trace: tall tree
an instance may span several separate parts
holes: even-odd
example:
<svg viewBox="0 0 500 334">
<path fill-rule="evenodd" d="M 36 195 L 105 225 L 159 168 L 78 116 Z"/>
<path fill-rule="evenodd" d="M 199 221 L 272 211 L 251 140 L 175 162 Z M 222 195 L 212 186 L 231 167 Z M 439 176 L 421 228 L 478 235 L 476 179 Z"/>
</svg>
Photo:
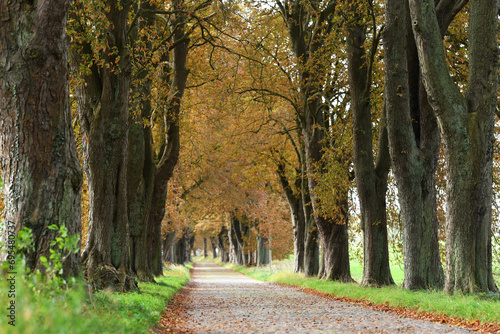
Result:
<svg viewBox="0 0 500 334">
<path fill-rule="evenodd" d="M 389 141 L 391 149 L 391 157 L 398 186 L 399 200 L 403 225 L 403 234 L 405 273 L 404 286 L 409 289 L 428 288 L 441 288 L 444 283 L 444 276 L 440 259 L 438 239 L 438 222 L 436 210 L 436 195 L 435 176 L 440 146 L 440 137 L 437 119 L 428 99 L 422 80 L 421 71 L 423 64 L 417 53 L 417 48 L 409 20 L 402 18 L 399 12 L 394 14 L 386 10 L 388 22 L 385 37 L 388 40 L 385 45 L 388 51 L 396 53 L 403 52 L 405 56 L 404 65 L 406 69 L 404 74 L 408 89 L 408 110 L 401 112 L 402 108 L 388 108 Z M 440 36 L 444 35 L 451 21 L 467 1 L 444 1 L 437 2 L 435 15 L 438 19 Z M 397 99 L 392 94 L 405 94 L 393 91 L 400 85 L 393 86 L 392 76 L 386 76 L 387 95 Z M 400 38 L 405 38 L 405 48 L 403 51 Z M 408 6 L 396 9 L 409 11 Z M 396 15 L 398 19 L 390 19 L 389 15 Z M 386 58 L 386 64 L 392 62 L 391 58 Z M 414 235 L 420 235 L 419 241 L 415 240 Z M 406 26 L 401 25 L 404 19 Z M 393 43 L 399 43 L 396 48 Z"/>
<path fill-rule="evenodd" d="M 183 12 L 184 4 L 184 0 L 172 0 L 172 6 L 177 13 L 173 18 L 171 23 L 172 39 L 172 43 L 175 47 L 172 53 L 172 68 L 171 73 L 165 73 L 164 76 L 172 76 L 168 97 L 165 103 L 165 109 L 163 115 L 164 143 L 162 143 L 156 168 L 154 187 L 152 197 L 152 206 L 150 211 L 147 235 L 148 245 L 148 255 L 153 275 L 162 275 L 161 248 L 161 226 L 165 213 L 165 203 L 166 199 L 168 182 L 171 178 L 175 167 L 179 158 L 180 142 L 179 127 L 179 118 L 181 107 L 181 103 L 185 90 L 189 72 L 186 65 L 189 42 L 189 37 L 186 33 L 186 17 Z"/>
<path fill-rule="evenodd" d="M 110 0 L 100 6 L 91 10 L 96 20 L 92 22 L 86 19 L 85 3 L 79 3 L 75 8 L 73 27 L 78 35 L 74 35 L 73 63 L 75 74 L 81 71 L 81 80 L 76 90 L 80 123 L 83 136 L 84 169 L 87 177 L 89 194 L 89 234 L 82 256 L 88 281 L 95 287 L 110 285 L 124 291 L 134 288 L 136 284 L 130 260 L 128 214 L 127 203 L 127 153 L 128 137 L 129 97 L 131 73 L 130 52 L 127 43 L 127 33 L 130 4 L 115 0 Z M 94 29 L 101 28 L 98 32 L 105 41 L 104 45 L 95 45 Z"/>
<path fill-rule="evenodd" d="M 348 72 L 350 85 L 351 105 L 353 116 L 353 157 L 356 183 L 361 212 L 361 225 L 363 233 L 364 264 L 361 285 L 385 285 L 394 284 L 390 271 L 387 229 L 386 204 L 386 196 L 390 159 L 388 145 L 387 130 L 383 113 L 379 129 L 378 155 L 376 162 L 373 151 L 372 132 L 372 106 L 371 95 L 373 67 L 378 43 L 381 35 L 377 28 L 373 1 L 368 1 L 368 8 L 373 19 L 372 26 L 373 38 L 370 53 L 366 53 L 365 44 L 367 24 L 362 12 L 364 6 L 360 6 L 350 3 L 349 9 L 352 13 L 351 18 L 348 23 Z"/>
<path fill-rule="evenodd" d="M 323 278 L 345 281 L 351 281 L 348 250 L 347 217 L 347 194 L 338 196 L 336 213 L 330 213 L 333 218 L 321 213 L 320 198 L 317 193 L 318 187 L 318 181 L 326 167 L 324 157 L 328 135 L 327 130 L 328 118 L 324 114 L 325 110 L 321 99 L 323 78 L 329 70 L 328 66 L 323 62 L 323 47 L 327 38 L 332 30 L 334 23 L 333 17 L 337 1 L 317 1 L 309 3 L 300 0 L 283 2 L 278 0 L 277 3 L 284 21 L 287 26 L 292 50 L 297 61 L 300 78 L 301 107 L 299 113 L 300 125 L 305 144 L 306 167 L 308 179 L 308 185 L 315 222 L 320 236 L 324 251 L 325 271 Z"/>
<path fill-rule="evenodd" d="M 49 225 L 65 226 L 71 236 L 81 232 L 80 191 L 82 180 L 73 133 L 69 100 L 66 34 L 65 28 L 70 1 L 64 0 L 48 0 L 43 2 L 3 1 L 0 5 L 0 15 L 2 22 L 0 29 L 0 119 L 0 163 L 5 189 L 5 229 L 0 239 L 8 245 L 9 235 L 15 235 L 23 226 L 32 229 L 34 250 L 27 253 L 27 265 L 32 270 L 45 268 L 40 260 L 41 256 L 49 257 L 52 242 L 56 236 L 54 230 L 48 229 Z M 63 264 L 64 275 L 79 275 L 81 267 L 80 253 L 68 256 Z M 5 260 L 7 253 L 1 253 L 0 260 Z"/>
<path fill-rule="evenodd" d="M 463 94 L 450 76 L 441 39 L 441 31 L 433 2 L 420 0 L 409 0 L 413 32 L 415 36 L 424 85 L 432 108 L 438 120 L 445 144 L 445 150 L 448 167 L 446 216 L 447 230 L 447 244 L 446 291 L 453 292 L 498 291 L 492 275 L 491 232 L 492 178 L 494 132 L 494 118 L 497 101 L 498 69 L 498 0 L 472 1 L 469 6 L 469 77 L 467 87 Z"/>
</svg>

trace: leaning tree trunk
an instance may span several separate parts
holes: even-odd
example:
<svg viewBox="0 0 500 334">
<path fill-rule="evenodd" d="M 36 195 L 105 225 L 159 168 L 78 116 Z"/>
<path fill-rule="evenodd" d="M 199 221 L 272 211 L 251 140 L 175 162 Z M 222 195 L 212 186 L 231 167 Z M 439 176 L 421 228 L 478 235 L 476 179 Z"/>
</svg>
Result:
<svg viewBox="0 0 500 334">
<path fill-rule="evenodd" d="M 87 177 L 89 193 L 89 229 L 87 243 L 82 254 L 82 260 L 86 269 L 85 274 L 88 280 L 94 287 L 113 286 L 122 292 L 136 287 L 136 282 L 132 271 L 130 259 L 127 199 L 127 156 L 130 74 L 130 59 L 126 36 L 129 5 L 110 0 L 106 16 L 111 28 L 107 32 L 107 44 L 100 56 L 105 64 L 99 67 L 96 63 L 92 64 L 89 73 L 83 74 L 83 84 L 76 88 L 80 121 L 83 137 L 84 169 Z M 75 71 L 79 70 L 79 65 L 84 65 L 84 54 L 92 58 L 94 56 L 89 43 L 85 41 L 80 45 L 75 45 L 82 48 L 73 52 Z"/>
<path fill-rule="evenodd" d="M 497 0 L 474 1 L 469 4 L 469 77 L 466 93 L 463 95 L 449 74 L 441 38 L 441 31 L 434 6 L 426 1 L 410 0 L 410 8 L 412 24 L 422 69 L 423 82 L 432 107 L 438 119 L 445 144 L 446 159 L 448 164 L 446 225 L 447 229 L 447 246 L 446 291 L 451 292 L 498 291 L 492 274 L 491 233 L 492 178 L 494 131 L 494 114 L 497 103 L 498 67 L 498 24 L 497 9 L 499 5 Z"/>
<path fill-rule="evenodd" d="M 295 184 L 295 189 L 292 189 L 288 179 L 285 173 L 285 165 L 283 161 L 278 164 L 278 175 L 282 189 L 289 205 L 294 235 L 294 271 L 295 273 L 304 271 L 305 236 L 305 217 L 302 199 L 302 195 L 300 191 L 301 187 L 300 187 L 302 176 L 300 172 L 297 172 L 297 176 Z"/>
<path fill-rule="evenodd" d="M 172 65 L 173 63 L 172 73 L 166 71 L 165 76 L 172 76 L 172 81 L 168 98 L 166 104 L 164 115 L 165 141 L 157 166 L 153 194 L 152 207 L 149 218 L 147 237 L 149 247 L 147 256 L 153 275 L 162 275 L 161 250 L 161 226 L 165 213 L 165 205 L 168 183 L 173 174 L 174 169 L 178 161 L 180 145 L 179 128 L 179 122 L 180 108 L 189 72 L 186 66 L 189 40 L 185 34 L 185 16 L 180 10 L 172 21 L 173 39 L 173 44 L 177 44 L 173 50 Z M 173 0 L 174 8 L 181 8 L 183 0 Z"/>
<path fill-rule="evenodd" d="M 370 95 L 372 84 L 372 74 L 369 69 L 375 58 L 369 58 L 364 47 L 366 27 L 359 23 L 360 18 L 357 9 L 352 8 L 357 19 L 350 23 L 348 30 L 348 70 L 351 98 L 351 108 L 353 115 L 353 157 L 356 183 L 361 212 L 361 226 L 363 233 L 363 277 L 360 285 L 389 285 L 394 284 L 390 270 L 387 228 L 386 205 L 386 196 L 390 159 L 388 147 L 387 132 L 385 126 L 385 117 L 382 118 L 379 134 L 378 152 L 379 154 L 376 163 L 373 153 L 371 107 Z M 379 35 L 375 32 L 371 53 L 375 55 L 375 49 L 378 44 Z"/>
<path fill-rule="evenodd" d="M 0 166 L 4 183 L 5 205 L 5 229 L 0 237 L 7 247 L 7 253 L 0 253 L 0 261 L 12 259 L 13 238 L 24 226 L 32 230 L 34 250 L 26 252 L 26 263 L 30 270 L 40 269 L 43 273 L 45 268 L 40 260 L 41 256 L 50 257 L 49 250 L 57 250 L 51 244 L 57 236 L 54 230 L 47 228 L 51 225 L 66 226 L 69 236 L 81 233 L 80 191 L 82 180 L 71 123 L 71 115 L 69 98 L 67 54 L 65 27 L 70 1 L 62 0 L 49 0 L 35 5 L 15 0 L 0 2 L 0 14 L 2 21 L 0 28 Z M 81 269 L 80 253 L 63 255 L 63 276 L 74 276 L 79 274 Z"/>
</svg>

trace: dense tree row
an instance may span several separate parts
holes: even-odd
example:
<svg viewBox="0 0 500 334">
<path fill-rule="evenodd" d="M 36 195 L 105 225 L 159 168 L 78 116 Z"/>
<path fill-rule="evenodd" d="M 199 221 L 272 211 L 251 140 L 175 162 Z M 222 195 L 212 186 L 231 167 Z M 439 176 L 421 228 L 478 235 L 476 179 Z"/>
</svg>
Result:
<svg viewBox="0 0 500 334">
<path fill-rule="evenodd" d="M 197 0 L 141 1 L 123 2 L 116 0 L 86 1 L 48 0 L 30 3 L 15 1 L 1 4 L 0 51 L 0 159 L 5 200 L 4 243 L 12 232 L 28 226 L 34 234 L 34 250 L 27 252 L 29 269 L 43 268 L 40 258 L 48 253 L 55 234 L 48 225 L 66 226 L 72 236 L 81 232 L 83 209 L 85 241 L 82 253 L 66 258 L 64 275 L 83 274 L 94 287 L 112 285 L 123 291 L 136 288 L 136 279 L 149 281 L 162 274 L 162 262 L 189 262 L 197 234 L 223 262 L 263 265 L 294 250 L 294 271 L 346 282 L 350 282 L 349 230 L 355 229 L 350 200 L 352 193 L 359 206 L 364 271 L 361 285 L 393 285 L 389 262 L 391 212 L 400 213 L 405 276 L 404 288 L 444 288 L 449 292 L 498 291 L 492 272 L 492 250 L 494 190 L 495 113 L 498 105 L 498 1 L 431 0 L 343 0 L 209 1 Z M 389 205 L 388 193 L 397 189 L 398 206 Z M 445 272 L 439 245 L 445 233 Z M 78 119 L 74 141 L 72 112 Z M 81 193 L 83 179 L 88 190 Z M 389 186 L 391 171 L 395 182 Z"/>
</svg>

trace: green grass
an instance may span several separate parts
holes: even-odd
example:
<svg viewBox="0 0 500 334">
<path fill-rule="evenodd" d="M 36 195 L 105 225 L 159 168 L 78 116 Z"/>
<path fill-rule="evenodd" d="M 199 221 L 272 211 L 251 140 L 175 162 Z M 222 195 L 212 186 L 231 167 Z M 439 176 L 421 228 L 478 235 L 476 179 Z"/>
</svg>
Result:
<svg viewBox="0 0 500 334">
<path fill-rule="evenodd" d="M 286 284 L 308 288 L 341 297 L 366 300 L 378 304 L 387 304 L 394 307 L 400 307 L 458 318 L 470 321 L 478 320 L 482 323 L 500 323 L 500 295 L 448 295 L 441 291 L 409 291 L 396 286 L 378 288 L 374 287 L 361 287 L 355 283 L 348 284 L 305 277 L 301 274 L 293 273 L 293 262 L 287 260 L 273 262 L 273 269 L 266 267 L 247 267 L 224 265 L 259 280 Z M 352 276 L 359 282 L 362 274 L 362 268 L 355 263 L 351 263 Z M 399 285 L 403 279 L 403 272 L 397 265 L 391 268 L 395 280 Z"/>
<path fill-rule="evenodd" d="M 53 290 L 41 291 L 32 287 L 33 285 L 21 280 L 20 275 L 16 283 L 16 294 L 15 298 L 16 312 L 15 327 L 8 324 L 6 314 L 7 308 L 2 306 L 10 303 L 6 289 L 6 280 L 2 278 L 0 282 L 0 304 L 2 308 L 0 326 L 0 333 L 21 333 L 25 334 L 38 333 L 62 334 L 71 333 L 97 333 L 101 334 L 110 333 L 147 333 L 149 328 L 160 319 L 162 310 L 173 296 L 189 279 L 188 268 L 177 266 L 168 269 L 164 272 L 165 276 L 157 278 L 157 283 L 139 283 L 139 291 L 127 293 L 114 293 L 104 290 L 91 295 L 87 294 L 82 287 L 65 290 Z"/>
</svg>

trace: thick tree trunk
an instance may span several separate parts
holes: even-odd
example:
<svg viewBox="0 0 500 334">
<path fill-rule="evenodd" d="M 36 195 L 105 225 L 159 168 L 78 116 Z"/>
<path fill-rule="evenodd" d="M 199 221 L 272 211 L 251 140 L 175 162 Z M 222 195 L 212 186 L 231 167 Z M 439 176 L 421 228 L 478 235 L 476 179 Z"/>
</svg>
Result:
<svg viewBox="0 0 500 334">
<path fill-rule="evenodd" d="M 183 264 L 187 262 L 187 255 L 189 251 L 188 240 L 188 235 L 187 237 L 186 232 L 185 230 L 182 236 L 182 237 L 177 239 L 174 245 L 174 254 L 173 259 L 175 264 Z"/>
<path fill-rule="evenodd" d="M 163 252 L 162 262 L 169 262 L 173 263 L 173 246 L 175 243 L 176 235 L 177 235 L 176 231 L 168 233 L 167 233 L 163 240 L 162 248 Z"/>
<path fill-rule="evenodd" d="M 127 24 L 129 5 L 120 5 L 112 0 L 108 4 L 110 9 L 106 16 L 110 23 L 111 28 L 107 33 L 108 45 L 101 56 L 107 66 L 98 67 L 94 62 L 89 73 L 84 75 L 84 84 L 76 89 L 77 94 L 80 123 L 83 134 L 84 167 L 88 182 L 89 196 L 89 230 L 87 243 L 82 254 L 82 261 L 86 268 L 86 277 L 94 287 L 113 286 L 122 292 L 137 287 L 132 270 L 130 259 L 127 195 L 127 156 L 130 74 L 129 51 L 126 42 Z M 92 48 L 85 42 L 81 46 L 80 53 L 74 52 L 75 72 L 83 61 L 82 52 L 92 57 Z"/>
<path fill-rule="evenodd" d="M 337 198 L 338 208 L 336 213 L 330 213 L 330 218 L 320 214 L 313 215 L 318 231 L 324 247 L 324 257 L 325 271 L 321 278 L 348 282 L 352 281 L 350 270 L 348 247 L 348 212 L 347 191 L 339 189 L 338 193 L 340 194 L 344 191 L 343 198 Z M 324 124 L 322 115 L 317 105 L 317 99 L 304 97 L 305 125 L 303 132 L 305 144 L 307 173 L 309 191 L 311 200 L 312 211 L 316 213 L 320 212 L 319 197 L 314 193 L 318 185 L 316 180 L 322 168 L 323 143 L 324 139 L 322 131 L 319 125 Z"/>
<path fill-rule="evenodd" d="M 185 89 L 189 71 L 186 67 L 189 40 L 185 34 L 185 16 L 180 10 L 172 22 L 173 38 L 173 43 L 178 43 L 173 50 L 172 65 L 172 80 L 169 97 L 167 101 L 164 113 L 165 141 L 161 156 L 157 165 L 152 201 L 152 207 L 149 218 L 147 237 L 149 247 L 147 256 L 150 263 L 153 275 L 162 275 L 161 252 L 161 226 L 165 213 L 165 204 L 167 193 L 168 182 L 172 176 L 179 157 L 180 142 L 179 131 L 179 119 L 181 102 Z M 183 0 L 174 0 L 173 3 L 174 8 L 182 8 Z M 165 75 L 167 77 L 171 74 L 166 72 Z"/>
<path fill-rule="evenodd" d="M 7 246 L 7 253 L 0 253 L 0 261 L 12 259 L 13 238 L 24 226 L 32 230 L 34 250 L 26 253 L 26 263 L 31 271 L 39 269 L 44 273 L 44 267 L 40 261 L 41 256 L 50 257 L 51 243 L 57 235 L 55 231 L 47 228 L 51 225 L 66 226 L 69 236 L 81 233 L 80 191 L 82 180 L 71 123 L 71 115 L 69 99 L 67 53 L 65 26 L 70 2 L 65 0 L 48 0 L 36 5 L 14 0 L 0 3 L 0 14 L 2 21 L 0 28 L 0 164 L 4 183 L 5 205 L 5 227 L 0 238 Z M 67 256 L 63 253 L 63 276 L 75 276 L 80 274 L 81 267 L 80 252 Z"/>
<path fill-rule="evenodd" d="M 405 265 L 405 279 L 403 284 L 407 289 L 430 288 L 439 288 L 443 286 L 444 277 L 440 260 L 438 238 L 438 222 L 436 212 L 435 174 L 440 144 L 440 137 L 436 118 L 428 102 L 427 94 L 423 88 L 420 72 L 422 62 L 418 60 L 416 47 L 410 26 L 410 21 L 400 15 L 401 10 L 408 10 L 405 4 L 388 3 L 388 23 L 385 36 L 387 53 L 386 62 L 386 92 L 395 92 L 386 96 L 391 96 L 390 106 L 388 103 L 388 122 L 391 151 L 391 156 L 397 181 L 403 224 L 403 230 Z M 441 26 L 437 36 L 443 35 L 452 19 L 465 3 L 464 1 L 441 1 L 438 5 L 438 14 Z M 414 235 L 420 236 L 417 240 Z M 402 44 L 403 38 L 406 43 Z"/>
<path fill-rule="evenodd" d="M 447 193 L 447 250 L 446 291 L 451 292 L 498 291 L 492 276 L 491 243 L 492 168 L 493 162 L 494 118 L 497 96 L 498 74 L 498 48 L 497 44 L 498 20 L 496 8 L 500 5 L 497 0 L 477 1 L 470 2 L 469 17 L 469 79 L 466 95 L 462 95 L 449 74 L 443 46 L 441 42 L 441 31 L 435 8 L 426 1 L 410 0 L 410 8 L 412 23 L 421 64 L 423 81 L 432 107 L 439 121 L 441 131 L 444 139 L 448 166 Z"/>
<path fill-rule="evenodd" d="M 387 230 L 386 207 L 386 198 L 387 182 L 390 165 L 390 159 L 388 147 L 387 132 L 385 126 L 385 117 L 380 121 L 379 141 L 378 150 L 379 154 L 376 163 L 373 155 L 372 128 L 370 94 L 370 89 L 372 85 L 369 62 L 371 61 L 365 51 L 364 44 L 366 27 L 359 24 L 359 18 L 349 25 L 348 42 L 348 52 L 349 76 L 351 99 L 351 108 L 353 115 L 353 154 L 355 178 L 361 211 L 361 226 L 363 233 L 364 264 L 361 285 L 389 285 L 394 284 L 390 270 Z M 378 35 L 374 37 L 372 52 L 378 43 Z M 357 9 L 353 9 L 355 16 L 359 16 Z"/>
</svg>

